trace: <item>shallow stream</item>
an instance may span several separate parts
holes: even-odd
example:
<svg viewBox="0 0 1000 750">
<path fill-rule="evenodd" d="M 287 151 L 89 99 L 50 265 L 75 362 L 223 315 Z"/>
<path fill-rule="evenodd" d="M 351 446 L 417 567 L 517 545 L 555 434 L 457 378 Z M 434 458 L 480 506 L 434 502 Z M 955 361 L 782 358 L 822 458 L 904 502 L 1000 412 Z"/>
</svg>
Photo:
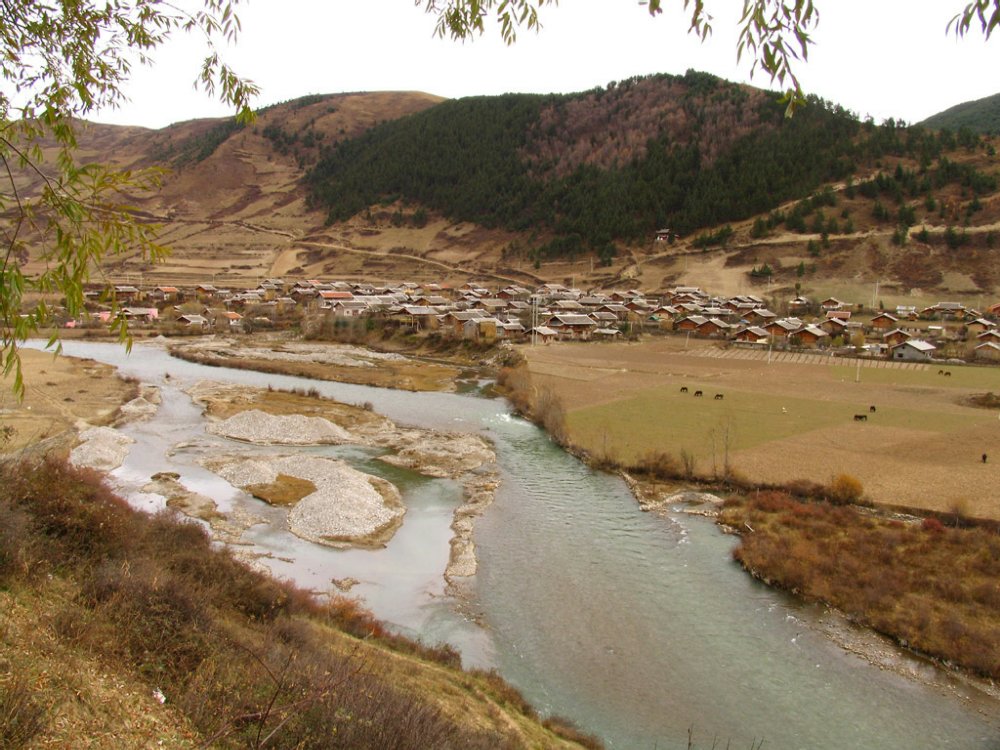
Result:
<svg viewBox="0 0 1000 750">
<path fill-rule="evenodd" d="M 722 534 L 711 521 L 674 508 L 663 516 L 642 513 L 621 479 L 592 471 L 554 445 L 542 431 L 509 413 L 504 402 L 467 395 L 411 393 L 199 365 L 170 358 L 160 346 L 137 343 L 129 357 L 115 344 L 65 342 L 66 354 L 96 358 L 163 389 L 163 404 L 155 418 L 123 429 L 139 442 L 116 476 L 128 489 L 140 486 L 156 471 L 178 471 L 187 488 L 211 496 L 224 509 L 237 504 L 272 521 L 247 531 L 243 540 L 274 555 L 264 561 L 279 575 L 320 591 L 330 590 L 330 579 L 352 577 L 363 581 L 355 589 L 377 616 L 428 642 L 447 641 L 461 650 L 466 665 L 494 666 L 542 711 L 561 714 L 615 748 L 687 748 L 690 729 L 696 748 L 750 748 L 755 741 L 776 749 L 867 748 L 1000 748 L 1000 704 L 943 672 L 852 629 L 822 608 L 803 605 L 752 580 L 730 559 L 735 539 Z M 301 541 L 284 530 L 283 513 L 247 496 L 194 462 L 203 451 L 234 450 L 234 445 L 204 432 L 200 412 L 182 390 L 200 379 L 282 388 L 307 387 L 347 403 L 367 403 L 399 423 L 431 428 L 482 432 L 495 443 L 502 483 L 494 503 L 478 522 L 475 539 L 481 567 L 466 602 L 447 596 L 442 576 L 447 559 L 451 516 L 462 492 L 455 482 L 428 479 L 380 463 L 372 450 L 345 447 L 304 449 L 342 457 L 401 486 L 408 509 L 402 528 L 385 549 L 338 551 Z M 892 669 L 880 669 L 838 645 L 829 633 L 845 634 L 889 655 Z M 133 503 L 150 503 L 133 492 Z"/>
</svg>

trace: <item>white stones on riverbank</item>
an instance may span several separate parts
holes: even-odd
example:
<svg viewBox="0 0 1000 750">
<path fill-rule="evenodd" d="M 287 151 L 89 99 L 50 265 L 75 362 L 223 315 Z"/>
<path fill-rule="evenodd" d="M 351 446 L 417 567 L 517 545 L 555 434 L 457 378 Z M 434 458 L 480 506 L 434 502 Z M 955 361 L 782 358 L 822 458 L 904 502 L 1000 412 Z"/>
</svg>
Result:
<svg viewBox="0 0 1000 750">
<path fill-rule="evenodd" d="M 275 483 L 281 474 L 307 480 L 316 486 L 316 491 L 302 498 L 288 513 L 288 528 L 297 536 L 316 543 L 337 546 L 349 544 L 381 545 L 388 541 L 399 525 L 405 512 L 398 489 L 389 482 L 356 470 L 336 458 L 296 456 L 263 456 L 248 458 L 230 456 L 204 460 L 204 465 L 234 485 L 242 488 Z"/>
<path fill-rule="evenodd" d="M 82 431 L 79 435 L 80 443 L 70 453 L 69 460 L 72 465 L 82 468 L 90 468 L 105 472 L 110 472 L 122 465 L 129 452 L 129 446 L 135 441 L 111 427 L 93 427 Z"/>
<path fill-rule="evenodd" d="M 393 353 L 385 353 L 347 344 L 295 342 L 282 342 L 270 348 L 262 346 L 248 346 L 236 341 L 220 338 L 205 338 L 180 343 L 175 346 L 193 354 L 231 359 L 249 358 L 263 360 L 297 363 L 305 362 L 325 364 L 333 366 L 367 368 L 378 366 L 381 362 L 406 360 L 405 356 Z"/>
<path fill-rule="evenodd" d="M 271 445 L 306 445 L 339 444 L 354 442 L 353 436 L 346 430 L 322 417 L 311 417 L 297 414 L 289 415 L 273 415 L 256 409 L 252 409 L 238 413 L 227 419 L 207 425 L 206 430 L 211 433 L 232 439 L 256 444 Z"/>
<path fill-rule="evenodd" d="M 477 435 L 401 427 L 385 417 L 363 410 L 364 418 L 344 411 L 344 405 L 324 409 L 322 399 L 308 408 L 325 416 L 275 415 L 253 408 L 258 399 L 253 388 L 238 385 L 200 382 L 187 391 L 200 404 L 246 405 L 246 409 L 224 420 L 208 424 L 206 431 L 238 441 L 269 445 L 352 444 L 390 449 L 378 460 L 432 477 L 454 479 L 463 483 L 465 502 L 455 511 L 450 559 L 445 576 L 450 583 L 475 575 L 477 565 L 472 537 L 474 518 L 492 501 L 498 480 L 491 468 L 497 458 L 490 442 Z M 236 486 L 252 492 L 281 481 L 280 474 L 314 483 L 316 491 L 300 499 L 288 514 L 289 527 L 297 536 L 324 544 L 382 544 L 389 540 L 402 520 L 404 510 L 398 490 L 388 482 L 354 470 L 342 462 L 320 457 L 241 456 L 207 459 L 201 463 Z M 350 430 L 334 422 L 347 419 Z"/>
</svg>

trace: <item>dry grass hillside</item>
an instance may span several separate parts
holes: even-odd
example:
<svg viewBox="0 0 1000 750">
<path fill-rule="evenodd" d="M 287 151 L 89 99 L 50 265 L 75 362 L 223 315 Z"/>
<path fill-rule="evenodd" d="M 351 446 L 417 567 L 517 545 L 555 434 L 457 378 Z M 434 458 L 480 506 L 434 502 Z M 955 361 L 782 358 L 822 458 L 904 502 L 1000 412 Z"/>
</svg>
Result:
<svg viewBox="0 0 1000 750">
<path fill-rule="evenodd" d="M 789 233 L 780 225 L 764 236 L 753 236 L 754 218 L 733 224 L 733 234 L 723 247 L 698 248 L 691 235 L 669 244 L 652 240 L 618 247 L 617 257 L 605 268 L 585 254 L 570 260 L 529 260 L 530 236 L 453 221 L 427 210 L 425 222 L 412 221 L 419 206 L 400 203 L 373 206 L 347 221 L 325 226 L 324 212 L 308 208 L 302 178 L 324 147 L 357 135 L 376 124 L 423 110 L 442 100 L 420 93 L 362 93 L 307 97 L 267 108 L 253 125 L 237 130 L 225 120 L 193 120 L 157 130 L 90 125 L 81 138 L 80 157 L 110 161 L 125 167 L 166 166 L 161 190 L 131 197 L 141 214 L 162 225 L 161 241 L 172 249 L 167 260 L 154 266 L 138 256 L 119 256 L 105 269 L 113 281 L 186 284 L 206 282 L 228 287 L 251 286 L 268 276 L 460 283 L 474 276 L 485 284 L 567 282 L 583 287 L 636 287 L 653 290 L 680 284 L 701 286 L 719 293 L 783 294 L 798 287 L 802 293 L 871 302 L 876 282 L 884 304 L 922 304 L 949 298 L 978 304 L 998 293 L 1000 273 L 993 257 L 1000 237 L 1000 192 L 979 196 L 972 211 L 973 194 L 956 182 L 935 190 L 933 206 L 922 198 L 905 198 L 916 219 L 904 247 L 893 242 L 894 221 L 875 220 L 873 200 L 834 184 L 835 206 L 821 209 L 841 224 L 841 232 Z M 623 113 L 622 132 L 603 140 L 588 123 L 588 98 L 544 113 L 545 125 L 527 158 L 557 171 L 579 163 L 616 162 L 643 148 L 626 130 L 647 125 L 643 108 Z M 976 149 L 958 148 L 947 157 L 990 175 L 1000 172 L 995 139 Z M 890 157 L 858 169 L 856 181 L 877 173 L 922 169 L 915 160 Z M 966 233 L 964 245 L 950 248 L 943 235 L 949 226 Z M 684 132 L 684 111 L 660 108 L 659 115 L 678 119 L 678 132 Z M 773 272 L 769 278 L 754 278 L 749 271 L 766 264 Z M 730 119 L 745 129 L 754 123 L 736 111 Z M 712 150 L 713 138 L 702 133 L 700 146 Z M 881 197 L 894 215 L 898 204 Z M 736 95 L 727 106 L 739 107 L 741 99 Z"/>
</svg>

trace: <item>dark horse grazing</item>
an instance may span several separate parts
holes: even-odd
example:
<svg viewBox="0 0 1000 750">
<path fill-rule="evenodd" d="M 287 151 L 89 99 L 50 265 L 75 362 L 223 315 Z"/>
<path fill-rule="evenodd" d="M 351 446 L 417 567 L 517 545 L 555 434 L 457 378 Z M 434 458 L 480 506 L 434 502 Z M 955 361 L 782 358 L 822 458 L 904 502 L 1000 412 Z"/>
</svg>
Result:
<svg viewBox="0 0 1000 750">
<path fill-rule="evenodd" d="M 693 395 L 696 397 L 701 397 L 703 396 L 703 392 L 700 390 L 696 390 Z"/>
<path fill-rule="evenodd" d="M 866 414 L 855 414 L 854 417 L 854 421 L 867 421 L 868 417 Z"/>
<path fill-rule="evenodd" d="M 869 408 L 869 412 L 871 413 L 875 413 L 876 411 L 876 407 L 875 405 L 871 405 Z"/>
<path fill-rule="evenodd" d="M 683 386 L 680 388 L 680 392 L 683 393 L 687 393 L 688 391 L 688 387 L 684 386 Z"/>
<path fill-rule="evenodd" d="M 724 395 L 720 393 L 716 393 L 714 397 L 715 400 L 722 400 L 724 397 Z"/>
</svg>

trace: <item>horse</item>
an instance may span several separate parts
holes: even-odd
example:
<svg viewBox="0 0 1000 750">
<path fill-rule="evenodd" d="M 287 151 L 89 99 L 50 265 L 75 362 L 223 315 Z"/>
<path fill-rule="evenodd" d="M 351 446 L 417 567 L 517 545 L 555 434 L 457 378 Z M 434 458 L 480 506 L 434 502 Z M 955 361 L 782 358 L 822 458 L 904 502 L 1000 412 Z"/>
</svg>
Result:
<svg viewBox="0 0 1000 750">
<path fill-rule="evenodd" d="M 701 397 L 704 395 L 703 394 L 702 390 L 696 390 L 693 395 L 696 397 Z"/>
<path fill-rule="evenodd" d="M 720 393 L 716 393 L 714 397 L 714 400 L 722 400 L 724 397 L 724 395 Z"/>
<path fill-rule="evenodd" d="M 855 414 L 854 417 L 854 421 L 867 421 L 868 417 L 866 414 Z"/>
</svg>

